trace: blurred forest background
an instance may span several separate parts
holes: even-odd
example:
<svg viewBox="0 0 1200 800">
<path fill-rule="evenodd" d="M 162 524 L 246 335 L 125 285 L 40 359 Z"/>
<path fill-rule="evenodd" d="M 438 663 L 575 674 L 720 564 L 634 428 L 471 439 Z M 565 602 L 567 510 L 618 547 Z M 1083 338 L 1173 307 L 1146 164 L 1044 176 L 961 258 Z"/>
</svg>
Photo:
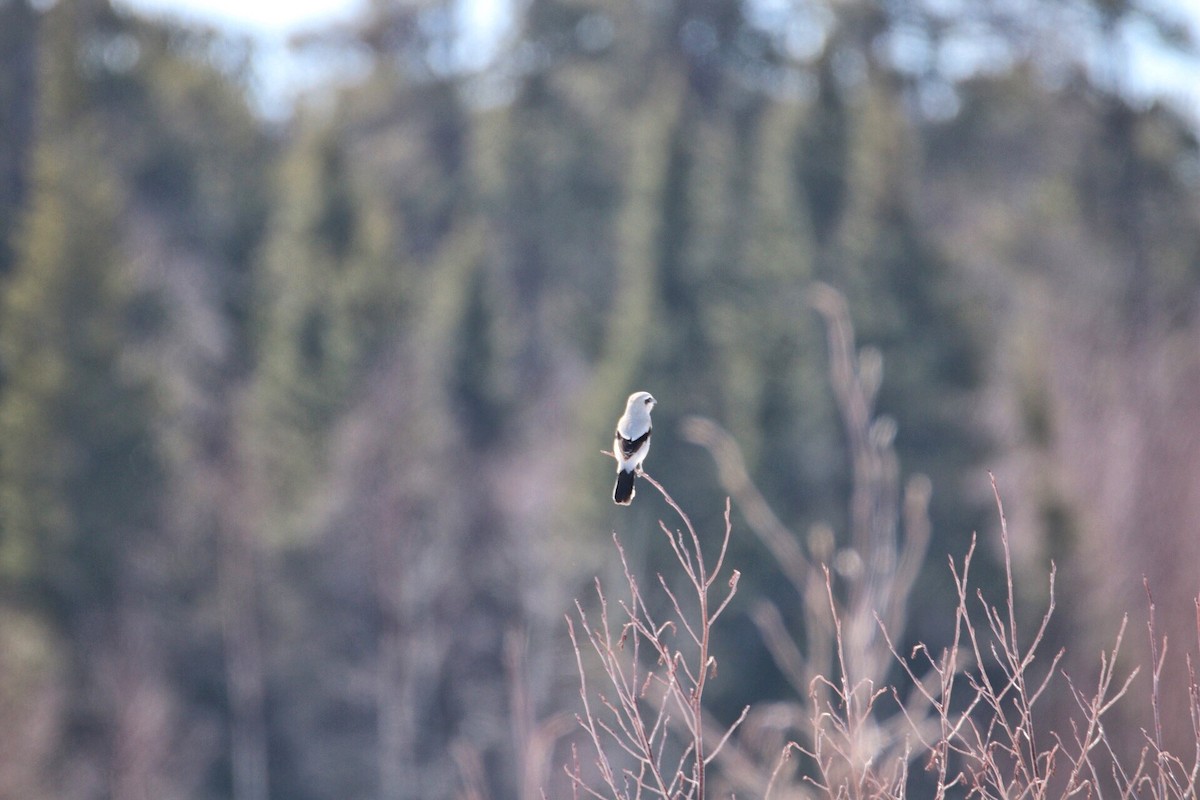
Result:
<svg viewBox="0 0 1200 800">
<path fill-rule="evenodd" d="M 561 797 L 579 690 L 563 618 L 594 575 L 613 573 L 612 529 L 648 570 L 664 558 L 656 523 L 667 508 L 647 487 L 630 510 L 612 508 L 608 444 L 625 396 L 643 388 L 658 397 L 650 470 L 714 536 L 725 496 L 710 456 L 679 433 L 685 415 L 707 415 L 733 434 L 761 491 L 791 530 L 846 529 L 849 465 L 829 385 L 824 329 L 805 297 L 816 279 L 846 294 L 860 341 L 883 354 L 879 408 L 896 420 L 902 470 L 931 477 L 933 542 L 902 641 L 944 642 L 953 614 L 946 554 L 961 557 L 974 530 L 994 546 L 987 469 L 999 476 L 1028 603 L 1043 603 L 1049 560 L 1060 566 L 1055 642 L 1082 676 L 1130 612 L 1129 666 L 1144 662 L 1145 574 L 1173 647 L 1163 680 L 1180 685 L 1200 584 L 1200 166 L 1195 107 L 1130 91 L 1127 37 L 1132 29 L 1196 64 L 1197 41 L 1162 5 L 1119 0 L 1056 2 L 808 0 L 528 0 L 514 5 L 511 30 L 485 66 L 465 52 L 461 13 L 451 0 L 372 1 L 354 22 L 314 32 L 301 45 L 366 65 L 355 81 L 330 78 L 283 119 L 263 119 L 249 100 L 246 44 L 209 31 L 114 10 L 106 0 L 0 1 L 0 798 L 440 799 L 484 785 L 492 798 Z M 709 691 L 718 717 L 789 691 L 747 618 L 756 597 L 794 603 L 776 565 L 737 526 L 731 561 L 744 574 L 738 597 L 718 629 L 720 671 Z M 1190 735 L 1190 722 L 1166 709 L 1171 735 Z"/>
</svg>

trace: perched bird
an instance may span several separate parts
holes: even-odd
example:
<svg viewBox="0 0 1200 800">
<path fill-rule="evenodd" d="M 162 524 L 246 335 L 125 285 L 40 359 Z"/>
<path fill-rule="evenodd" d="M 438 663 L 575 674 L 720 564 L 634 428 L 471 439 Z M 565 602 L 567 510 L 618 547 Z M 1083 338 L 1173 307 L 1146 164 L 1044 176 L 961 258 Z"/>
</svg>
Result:
<svg viewBox="0 0 1200 800">
<path fill-rule="evenodd" d="M 617 462 L 617 477 L 613 495 L 614 502 L 621 505 L 629 505 L 635 493 L 634 484 L 636 475 L 641 472 L 642 464 L 649 450 L 652 429 L 650 414 L 657 401 L 647 392 L 640 391 L 629 396 L 624 414 L 618 419 L 613 448 L 613 452 Z"/>
</svg>

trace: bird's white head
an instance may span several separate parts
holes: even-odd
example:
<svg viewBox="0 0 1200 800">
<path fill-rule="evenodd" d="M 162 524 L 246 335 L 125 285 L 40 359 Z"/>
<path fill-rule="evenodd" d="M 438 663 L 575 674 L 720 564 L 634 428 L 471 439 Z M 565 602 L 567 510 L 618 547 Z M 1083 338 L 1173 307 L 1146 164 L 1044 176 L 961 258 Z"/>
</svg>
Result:
<svg viewBox="0 0 1200 800">
<path fill-rule="evenodd" d="M 656 400 L 649 392 L 639 391 L 629 396 L 627 403 L 627 412 L 643 411 L 648 414 L 656 404 Z"/>
</svg>

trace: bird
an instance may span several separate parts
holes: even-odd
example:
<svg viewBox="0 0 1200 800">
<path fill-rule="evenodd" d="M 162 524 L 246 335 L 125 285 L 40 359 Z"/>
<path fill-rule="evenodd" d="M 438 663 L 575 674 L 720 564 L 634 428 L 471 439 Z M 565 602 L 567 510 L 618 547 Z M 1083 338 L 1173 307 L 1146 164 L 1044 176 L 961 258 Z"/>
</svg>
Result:
<svg viewBox="0 0 1200 800">
<path fill-rule="evenodd" d="M 636 476 L 642 471 L 642 464 L 649 451 L 652 429 L 650 413 L 658 401 L 648 392 L 640 391 L 629 395 L 624 413 L 617 422 L 613 447 L 613 454 L 617 462 L 617 476 L 613 494 L 613 501 L 619 505 L 630 505 L 635 493 L 634 484 Z"/>
</svg>

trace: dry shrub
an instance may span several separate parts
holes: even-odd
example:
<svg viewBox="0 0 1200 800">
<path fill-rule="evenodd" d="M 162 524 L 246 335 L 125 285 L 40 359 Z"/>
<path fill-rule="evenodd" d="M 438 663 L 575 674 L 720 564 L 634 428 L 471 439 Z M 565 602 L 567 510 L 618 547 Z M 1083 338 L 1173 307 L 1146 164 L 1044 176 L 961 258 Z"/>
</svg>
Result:
<svg viewBox="0 0 1200 800">
<path fill-rule="evenodd" d="M 1110 650 L 1102 653 L 1096 684 L 1082 687 L 1062 669 L 1063 650 L 1046 653 L 1048 627 L 1055 610 L 1055 568 L 1051 564 L 1047 605 L 1031 632 L 1019 624 L 1007 519 L 993 478 L 1005 582 L 1003 597 L 994 604 L 970 584 L 975 538 L 961 561 L 948 558 L 956 594 L 946 605 L 953 618 L 951 642 L 938 650 L 920 644 L 904 655 L 894 645 L 906 622 L 908 603 L 929 542 L 928 481 L 918 475 L 901 488 L 893 425 L 873 414 L 879 370 L 878 354 L 857 352 L 844 302 L 834 290 L 819 286 L 812 299 L 828 324 L 832 380 L 851 452 L 853 476 L 849 544 L 837 550 L 829 530 L 815 529 L 805 543 L 779 520 L 750 479 L 739 449 L 728 434 L 710 420 L 687 420 L 684 435 L 713 453 L 722 484 L 801 599 L 798 608 L 784 609 L 763 600 L 754 606 L 753 618 L 774 661 L 795 690 L 793 699 L 746 708 L 730 728 L 718 725 L 703 708 L 704 686 L 715 664 L 710 654 L 713 625 L 737 590 L 738 570 L 721 577 L 731 530 L 728 508 L 719 553 L 710 569 L 690 520 L 658 482 L 646 477 L 680 517 L 682 530 L 659 523 L 672 548 L 680 575 L 657 575 L 657 588 L 669 601 L 666 616 L 655 615 L 614 534 L 628 594 L 614 606 L 597 580 L 599 619 L 593 621 L 577 602 L 580 635 L 567 618 L 580 677 L 581 713 L 577 716 L 592 753 L 574 751 L 566 770 L 577 797 L 702 799 L 708 796 L 747 798 L 904 798 L 915 784 L 935 798 L 1196 798 L 1200 763 L 1200 693 L 1194 652 L 1186 655 L 1187 697 L 1163 698 L 1160 682 L 1169 642 L 1156 628 L 1155 605 L 1148 585 L 1152 729 L 1141 731 L 1141 750 L 1121 753 L 1105 725 L 1142 669 L 1120 674 L 1117 665 L 1127 630 L 1124 620 Z M 1173 753 L 1164 744 L 1161 719 L 1165 703 L 1186 707 L 1197 745 L 1191 753 Z M 1067 693 L 1076 710 L 1054 730 L 1042 710 L 1052 693 Z M 589 683 L 585 652 L 599 662 L 600 687 Z M 1200 602 L 1196 599 L 1197 640 L 1200 644 Z M 902 680 L 887 680 L 897 664 Z"/>
</svg>

